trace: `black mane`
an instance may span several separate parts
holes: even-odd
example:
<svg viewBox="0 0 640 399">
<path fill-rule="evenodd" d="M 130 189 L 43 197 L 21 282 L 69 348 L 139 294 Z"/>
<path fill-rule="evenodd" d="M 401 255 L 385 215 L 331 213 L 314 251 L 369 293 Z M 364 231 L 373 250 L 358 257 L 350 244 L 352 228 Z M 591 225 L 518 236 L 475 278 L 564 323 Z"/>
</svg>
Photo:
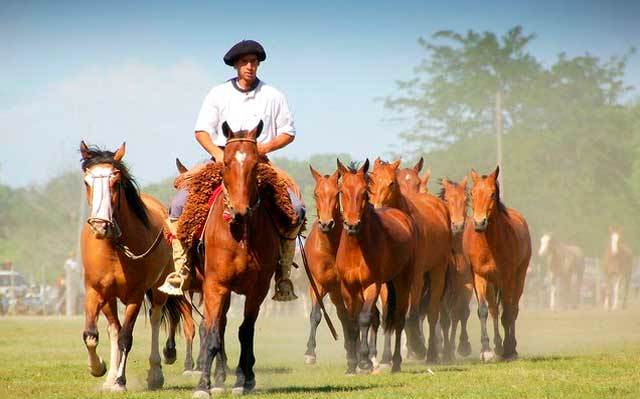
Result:
<svg viewBox="0 0 640 399">
<path fill-rule="evenodd" d="M 507 213 L 507 208 L 503 202 L 502 201 L 499 182 L 496 178 L 495 184 L 496 190 L 496 197 L 497 209 L 503 213 Z M 483 175 L 482 178 L 484 179 L 488 177 L 487 175 Z"/>
<path fill-rule="evenodd" d="M 140 196 L 140 191 L 138 185 L 135 180 L 131 175 L 125 163 L 116 161 L 114 158 L 115 153 L 110 151 L 100 149 L 96 146 L 89 146 L 87 151 L 88 157 L 82 159 L 81 164 L 82 170 L 86 172 L 86 170 L 98 164 L 109 164 L 120 171 L 122 188 L 124 192 L 126 201 L 138 219 L 149 229 L 150 223 L 146 207 Z"/>
</svg>

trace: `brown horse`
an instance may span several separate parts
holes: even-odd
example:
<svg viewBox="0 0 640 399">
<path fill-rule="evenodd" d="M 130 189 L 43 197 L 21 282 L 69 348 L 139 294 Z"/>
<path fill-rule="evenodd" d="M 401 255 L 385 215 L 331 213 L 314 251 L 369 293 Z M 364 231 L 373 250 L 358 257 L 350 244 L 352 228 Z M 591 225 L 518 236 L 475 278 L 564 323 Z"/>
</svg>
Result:
<svg viewBox="0 0 640 399">
<path fill-rule="evenodd" d="M 498 302 L 502 303 L 501 321 L 504 329 L 504 342 L 500 346 L 497 320 L 494 325 L 496 353 L 506 359 L 517 358 L 515 324 L 519 309 L 519 300 L 524 289 L 525 278 L 531 255 L 531 242 L 527 222 L 521 214 L 513 209 L 505 207 L 500 200 L 500 189 L 498 181 L 499 166 L 489 176 L 480 176 L 475 170 L 471 171 L 473 185 L 471 192 L 473 223 L 466 223 L 463 239 L 463 252 L 470 262 L 474 276 L 474 286 L 478 303 L 478 314 L 481 325 L 481 361 L 489 361 L 497 354 L 490 349 L 486 325 L 489 306 L 497 318 L 498 312 Z"/>
<path fill-rule="evenodd" d="M 445 309 L 441 313 L 441 323 L 443 327 L 443 334 L 445 338 L 450 324 L 451 334 L 448 341 L 449 347 L 444 347 L 444 358 L 453 359 L 456 346 L 455 341 L 457 333 L 457 325 L 460 321 L 461 331 L 458 349 L 458 354 L 467 357 L 471 352 L 471 346 L 468 338 L 467 323 L 470 313 L 469 305 L 473 292 L 473 277 L 470 265 L 463 253 L 462 244 L 462 238 L 464 227 L 467 222 L 467 208 L 468 198 L 466 189 L 467 179 L 466 175 L 460 183 L 449 181 L 446 177 L 441 180 L 442 189 L 439 196 L 445 203 L 449 211 L 451 219 L 451 228 L 453 240 L 453 250 L 447 275 L 447 289 L 443 300 Z"/>
<path fill-rule="evenodd" d="M 151 303 L 150 315 L 152 334 L 152 339 L 147 382 L 150 389 L 161 388 L 164 382 L 158 345 L 159 331 L 164 309 L 170 317 L 169 336 L 164 352 L 166 363 L 171 364 L 176 360 L 174 334 L 184 303 L 181 298 L 170 298 L 156 289 L 173 269 L 171 248 L 164 239 L 164 221 L 167 216 L 163 205 L 150 196 L 139 193 L 135 182 L 122 162 L 125 152 L 124 144 L 114 153 L 87 146 L 83 141 L 80 147 L 86 192 L 91 211 L 91 215 L 81 234 L 81 245 L 86 296 L 85 303 L 85 325 L 83 337 L 89 356 L 89 367 L 91 374 L 98 377 L 107 373 L 105 362 L 97 355 L 98 334 L 97 325 L 98 312 L 102 311 L 108 321 L 111 344 L 111 357 L 109 373 L 103 387 L 115 391 L 126 390 L 126 378 L 125 373 L 128 356 L 132 346 L 134 325 L 146 293 Z M 124 325 L 120 324 L 117 309 L 118 298 L 125 304 Z"/>
<path fill-rule="evenodd" d="M 619 305 L 620 290 L 622 287 L 622 308 L 626 309 L 632 270 L 633 256 L 631 250 L 624 241 L 622 236 L 623 230 L 621 227 L 610 227 L 609 230 L 610 235 L 603 259 L 603 270 L 605 278 L 604 309 L 617 309 Z"/>
<path fill-rule="evenodd" d="M 212 361 L 224 348 L 224 335 L 226 324 L 226 314 L 229 309 L 231 291 L 246 297 L 244 305 L 244 319 L 238 334 L 241 348 L 233 394 L 242 394 L 253 390 L 256 382 L 253 367 L 255 363 L 254 348 L 255 325 L 261 305 L 269 290 L 269 283 L 275 271 L 279 256 L 279 232 L 268 212 L 266 201 L 262 201 L 258 190 L 257 169 L 259 157 L 256 141 L 262 130 L 263 123 L 261 120 L 257 127 L 249 131 L 232 132 L 227 123 L 223 123 L 222 129 L 227 141 L 224 151 L 223 185 L 224 193 L 213 204 L 204 228 L 204 244 L 205 248 L 203 289 L 205 310 L 203 328 L 201 336 L 201 349 L 203 357 L 202 372 L 194 397 L 208 397 L 211 386 L 210 376 Z M 215 373 L 215 389 L 223 389 L 226 372 L 221 363 L 217 363 Z M 223 219 L 223 211 L 228 213 L 230 220 Z"/>
<path fill-rule="evenodd" d="M 371 202 L 377 209 L 386 206 L 401 210 L 411 216 L 416 225 L 418 245 L 416 257 L 419 277 L 412 286 L 412 302 L 423 302 L 421 306 L 412 307 L 407 318 L 407 347 L 419 359 L 426 357 L 428 362 L 436 362 L 438 357 L 436 330 L 440 306 L 445 284 L 445 279 L 452 248 L 449 212 L 441 200 L 429 194 L 420 193 L 415 183 L 420 180 L 418 174 L 422 166 L 422 158 L 410 172 L 398 169 L 400 162 L 388 163 L 376 159 L 371 176 Z M 425 314 L 428 320 L 430 330 L 428 351 L 425 347 L 422 326 Z"/>
<path fill-rule="evenodd" d="M 370 372 L 373 368 L 367 339 L 375 306 L 383 284 L 387 284 L 388 296 L 384 319 L 384 328 L 387 332 L 392 330 L 396 333 L 395 348 L 392 361 L 392 372 L 399 372 L 402 359 L 400 349 L 402 333 L 409 304 L 410 291 L 414 282 L 422 279 L 421 271 L 416 271 L 416 254 L 417 250 L 416 229 L 414 222 L 407 214 L 392 208 L 374 209 L 369 202 L 369 178 L 367 174 L 370 161 L 366 160 L 362 167 L 358 169 L 353 166 L 346 168 L 338 160 L 338 170 L 342 179 L 340 197 L 342 207 L 344 226 L 336 258 L 336 266 L 341 283 L 341 289 L 349 317 L 349 327 L 345 329 L 345 346 L 347 350 L 348 374 L 354 373 L 358 365 L 363 372 Z M 359 359 L 356 354 L 356 348 L 359 344 L 358 353 Z M 358 328 L 360 333 L 358 342 Z"/>
<path fill-rule="evenodd" d="M 551 288 L 549 294 L 549 305 L 551 310 L 555 310 L 558 302 L 562 308 L 572 306 L 577 308 L 580 304 L 580 296 L 585 265 L 584 260 L 584 255 L 580 247 L 572 245 L 568 245 L 560 241 L 551 233 L 546 233 L 541 237 L 538 255 L 542 258 L 546 258 L 547 266 L 547 271 L 550 275 L 551 279 Z M 575 283 L 572 285 L 572 277 L 575 276 Z"/>
<path fill-rule="evenodd" d="M 336 268 L 335 263 L 343 228 L 343 220 L 338 201 L 338 194 L 340 189 L 339 174 L 337 170 L 331 175 L 321 175 L 310 165 L 310 170 L 315 182 L 314 196 L 317 213 L 317 219 L 312 226 L 309 234 L 305 243 L 305 249 L 311 274 L 316 284 L 321 301 L 327 293 L 335 306 L 346 336 L 346 329 L 349 324 L 347 312 L 342 296 L 340 282 Z M 322 318 L 320 305 L 311 287 L 309 287 L 309 294 L 312 300 L 312 306 L 310 316 L 310 332 L 305 355 L 305 364 L 314 364 L 316 360 L 316 336 L 317 328 Z M 372 332 L 370 337 L 371 359 L 376 367 L 376 347 L 377 329 L 379 325 L 379 317 L 374 314 L 372 322 Z"/>
</svg>

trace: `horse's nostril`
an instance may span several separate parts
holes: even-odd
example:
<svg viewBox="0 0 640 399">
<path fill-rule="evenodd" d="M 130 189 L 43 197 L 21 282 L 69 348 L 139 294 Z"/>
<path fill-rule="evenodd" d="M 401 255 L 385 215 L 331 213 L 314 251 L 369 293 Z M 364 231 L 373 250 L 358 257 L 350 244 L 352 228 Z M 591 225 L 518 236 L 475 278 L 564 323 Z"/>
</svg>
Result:
<svg viewBox="0 0 640 399">
<path fill-rule="evenodd" d="M 332 229 L 335 227 L 335 222 L 336 221 L 333 220 L 329 221 L 328 226 L 331 230 Z"/>
</svg>

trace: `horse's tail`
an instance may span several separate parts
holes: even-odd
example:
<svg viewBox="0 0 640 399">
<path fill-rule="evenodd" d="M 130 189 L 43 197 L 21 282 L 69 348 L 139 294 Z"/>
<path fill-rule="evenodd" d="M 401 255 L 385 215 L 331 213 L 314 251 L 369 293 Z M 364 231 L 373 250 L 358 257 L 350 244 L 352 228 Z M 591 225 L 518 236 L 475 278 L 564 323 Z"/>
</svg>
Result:
<svg viewBox="0 0 640 399">
<path fill-rule="evenodd" d="M 163 316 L 162 321 L 165 326 L 169 323 L 171 325 L 175 325 L 178 335 L 180 330 L 178 327 L 186 312 L 190 312 L 191 308 L 188 302 L 184 296 L 169 296 L 163 308 Z"/>
<path fill-rule="evenodd" d="M 389 332 L 393 327 L 394 322 L 395 318 L 397 297 L 394 285 L 392 281 L 388 281 L 384 284 L 386 284 L 387 292 L 387 296 L 386 313 L 384 316 L 383 324 L 383 328 L 385 332 Z"/>
</svg>

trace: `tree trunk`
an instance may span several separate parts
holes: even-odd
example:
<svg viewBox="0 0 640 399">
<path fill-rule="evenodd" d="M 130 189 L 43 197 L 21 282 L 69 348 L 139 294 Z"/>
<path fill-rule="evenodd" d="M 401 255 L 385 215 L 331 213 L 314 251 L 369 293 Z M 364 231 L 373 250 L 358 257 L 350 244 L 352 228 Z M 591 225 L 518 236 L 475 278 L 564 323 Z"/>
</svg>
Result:
<svg viewBox="0 0 640 399">
<path fill-rule="evenodd" d="M 502 91 L 499 89 L 496 93 L 495 103 L 494 126 L 496 135 L 497 153 L 497 164 L 500 168 L 500 172 L 498 177 L 498 181 L 500 185 L 501 199 L 504 199 L 505 195 L 505 190 L 503 182 L 504 170 L 502 163 L 502 143 L 503 121 L 503 115 L 502 102 L 503 98 Z"/>
</svg>

